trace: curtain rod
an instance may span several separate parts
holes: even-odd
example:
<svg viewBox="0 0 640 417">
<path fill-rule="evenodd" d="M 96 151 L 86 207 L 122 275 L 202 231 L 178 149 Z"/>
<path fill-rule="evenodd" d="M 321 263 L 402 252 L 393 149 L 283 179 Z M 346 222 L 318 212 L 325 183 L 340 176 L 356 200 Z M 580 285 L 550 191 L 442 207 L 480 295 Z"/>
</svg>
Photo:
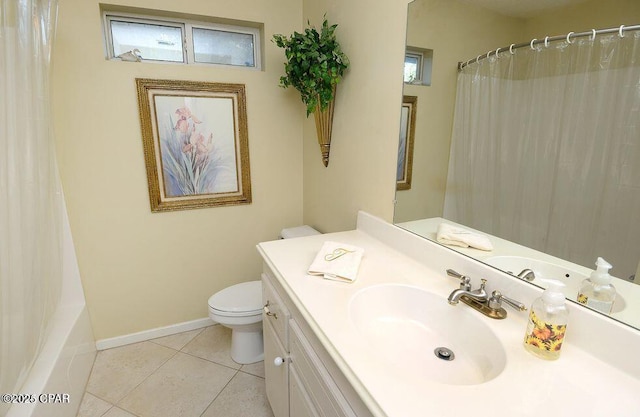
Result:
<svg viewBox="0 0 640 417">
<path fill-rule="evenodd" d="M 459 71 L 470 64 L 475 63 L 483 59 L 488 58 L 491 54 L 498 55 L 499 53 L 508 51 L 513 54 L 513 50 L 524 47 L 529 47 L 533 48 L 534 45 L 543 44 L 548 45 L 549 42 L 553 42 L 563 40 L 569 43 L 572 43 L 570 39 L 589 36 L 594 40 L 597 35 L 613 33 L 618 33 L 622 37 L 624 36 L 624 32 L 631 31 L 640 30 L 640 25 L 634 25 L 628 26 L 622 25 L 619 27 L 587 31 L 578 33 L 570 32 L 566 35 L 553 36 L 551 37 L 548 36 L 543 39 L 533 39 L 527 43 L 512 44 L 507 47 L 502 47 L 488 52 L 468 61 L 458 63 L 458 69 Z"/>
</svg>

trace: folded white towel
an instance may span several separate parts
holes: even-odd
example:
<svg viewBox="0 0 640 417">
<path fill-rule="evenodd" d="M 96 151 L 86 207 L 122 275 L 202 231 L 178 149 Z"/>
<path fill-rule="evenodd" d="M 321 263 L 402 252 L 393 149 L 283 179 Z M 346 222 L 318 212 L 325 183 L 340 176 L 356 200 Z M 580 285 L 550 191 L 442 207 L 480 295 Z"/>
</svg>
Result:
<svg viewBox="0 0 640 417">
<path fill-rule="evenodd" d="M 443 244 L 464 247 L 470 247 L 492 252 L 493 248 L 491 242 L 487 236 L 445 223 L 441 223 L 438 228 L 436 238 L 438 242 Z"/>
<path fill-rule="evenodd" d="M 308 270 L 309 275 L 323 276 L 326 279 L 336 280 L 346 282 L 353 282 L 357 277 L 358 270 L 364 251 L 362 248 L 342 243 L 327 241 L 323 245 Z"/>
</svg>

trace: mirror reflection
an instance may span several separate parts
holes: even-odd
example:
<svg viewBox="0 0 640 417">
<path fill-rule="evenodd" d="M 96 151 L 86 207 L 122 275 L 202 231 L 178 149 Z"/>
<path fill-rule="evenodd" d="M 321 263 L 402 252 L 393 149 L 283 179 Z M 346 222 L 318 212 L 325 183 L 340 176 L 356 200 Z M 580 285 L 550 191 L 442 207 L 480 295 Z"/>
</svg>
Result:
<svg viewBox="0 0 640 417">
<path fill-rule="evenodd" d="M 566 34 L 640 23 L 640 4 L 626 0 L 600 1 L 564 1 L 565 7 L 530 11 L 489 8 L 495 1 L 416 0 L 409 5 L 407 44 L 409 51 L 429 50 L 430 85 L 406 81 L 403 95 L 417 97 L 411 189 L 397 190 L 394 223 L 542 287 L 548 278 L 564 282 L 567 299 L 581 302 L 640 329 L 640 285 L 634 284 L 640 258 L 640 130 L 639 59 L 627 59 L 640 49 L 640 30 L 592 35 L 570 37 L 567 43 Z M 593 275 L 598 257 L 614 267 L 609 270 L 617 293 L 614 303 L 601 292 L 586 292 L 582 282 Z M 609 278 L 602 269 L 591 278 L 601 284 Z M 457 62 L 477 59 L 479 63 L 470 63 L 458 75 Z M 563 35 L 562 40 L 543 42 L 546 36 Z M 524 42 L 526 47 L 511 49 L 507 47 Z M 530 46 L 530 39 L 540 38 Z"/>
</svg>

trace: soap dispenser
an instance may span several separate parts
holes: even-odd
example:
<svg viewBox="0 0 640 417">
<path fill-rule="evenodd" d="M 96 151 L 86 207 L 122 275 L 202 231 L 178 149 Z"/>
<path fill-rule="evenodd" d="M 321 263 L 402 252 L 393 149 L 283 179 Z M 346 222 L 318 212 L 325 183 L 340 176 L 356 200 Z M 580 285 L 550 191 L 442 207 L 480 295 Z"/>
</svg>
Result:
<svg viewBox="0 0 640 417">
<path fill-rule="evenodd" d="M 616 294 L 615 288 L 611 283 L 612 278 L 608 271 L 613 267 L 607 261 L 598 256 L 596 264 L 597 268 L 591 274 L 589 278 L 583 281 L 577 296 L 578 302 L 606 314 L 610 314 L 615 300 Z"/>
<path fill-rule="evenodd" d="M 543 280 L 548 286 L 541 296 L 534 301 L 531 306 L 524 342 L 525 349 L 531 353 L 541 358 L 548 360 L 555 360 L 559 358 L 562 345 L 565 335 L 568 319 L 569 312 L 565 304 L 565 296 L 562 291 L 563 283 L 559 281 L 551 280 Z"/>
</svg>

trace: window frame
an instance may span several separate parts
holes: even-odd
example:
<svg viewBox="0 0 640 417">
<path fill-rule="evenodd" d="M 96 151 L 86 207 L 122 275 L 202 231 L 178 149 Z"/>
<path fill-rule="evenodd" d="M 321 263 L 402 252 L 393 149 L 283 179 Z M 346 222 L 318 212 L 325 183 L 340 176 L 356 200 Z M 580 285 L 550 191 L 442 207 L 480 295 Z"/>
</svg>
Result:
<svg viewBox="0 0 640 417">
<path fill-rule="evenodd" d="M 228 67 L 237 67 L 255 69 L 261 70 L 260 39 L 260 31 L 258 28 L 203 22 L 191 22 L 188 24 L 187 37 L 187 47 L 190 63 L 206 65 L 216 65 Z M 253 38 L 253 54 L 254 66 L 245 66 L 229 64 L 202 62 L 195 61 L 195 49 L 193 41 L 193 29 L 201 29 L 251 35 Z"/>
<path fill-rule="evenodd" d="M 262 56 L 261 31 L 259 27 L 220 23 L 203 20 L 195 20 L 176 17 L 159 16 L 148 14 L 115 11 L 106 9 L 102 11 L 105 44 L 107 60 L 119 60 L 114 51 L 113 34 L 111 26 L 111 21 L 128 22 L 181 28 L 182 42 L 183 62 L 151 59 L 144 60 L 145 62 L 194 65 L 201 65 L 240 68 L 255 70 L 262 70 Z M 195 55 L 193 39 L 193 28 L 252 35 L 253 39 L 253 53 L 254 65 L 250 66 L 218 63 L 202 62 L 195 61 Z"/>
<path fill-rule="evenodd" d="M 113 32 L 111 26 L 111 22 L 115 21 L 118 22 L 135 23 L 149 25 L 173 27 L 174 28 L 179 28 L 182 36 L 182 61 L 171 61 L 159 59 L 148 59 L 149 62 L 157 62 L 177 64 L 187 64 L 187 57 L 185 53 L 185 39 L 186 33 L 185 26 L 181 23 L 169 20 L 165 20 L 160 18 L 149 18 L 148 16 L 136 15 L 130 15 L 127 13 L 123 13 L 115 14 L 105 13 L 105 37 L 107 48 L 107 59 L 112 60 L 117 60 L 118 58 L 114 51 L 113 36 Z"/>
<path fill-rule="evenodd" d="M 413 58 L 417 59 L 416 77 L 411 81 L 404 80 L 404 83 L 409 84 L 422 84 L 423 69 L 423 65 L 424 57 L 422 52 L 413 50 L 405 50 L 405 64 L 406 66 L 407 57 Z"/>
<path fill-rule="evenodd" d="M 411 47 L 407 47 L 405 50 L 405 64 L 407 57 L 417 58 L 418 62 L 416 74 L 418 76 L 412 81 L 404 81 L 404 73 L 403 76 L 403 82 L 408 85 L 412 85 L 431 86 L 433 59 L 433 49 L 427 49 Z"/>
</svg>

